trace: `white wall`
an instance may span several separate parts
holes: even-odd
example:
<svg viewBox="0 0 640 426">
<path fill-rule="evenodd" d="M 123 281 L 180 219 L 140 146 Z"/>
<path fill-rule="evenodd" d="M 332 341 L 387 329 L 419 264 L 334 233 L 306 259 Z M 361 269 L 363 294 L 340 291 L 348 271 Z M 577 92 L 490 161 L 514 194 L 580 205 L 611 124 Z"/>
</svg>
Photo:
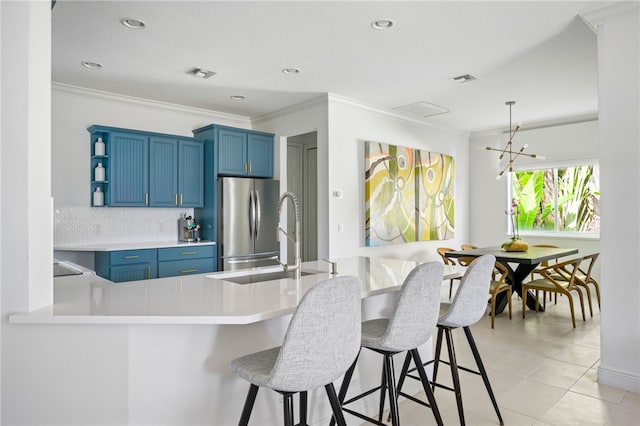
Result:
<svg viewBox="0 0 640 426">
<path fill-rule="evenodd" d="M 598 79 L 600 118 L 599 123 L 600 141 L 601 187 L 603 195 L 601 201 L 602 216 L 601 227 L 602 270 L 601 359 L 598 376 L 602 383 L 640 392 L 640 288 L 639 284 L 640 270 L 640 223 L 637 218 L 640 207 L 640 193 L 638 189 L 640 181 L 640 89 L 640 7 L 636 1 L 608 8 L 590 17 L 592 24 L 597 27 L 598 49 Z"/>
<path fill-rule="evenodd" d="M 327 172 L 328 186 L 324 196 L 329 205 L 328 224 L 331 257 L 342 257 L 359 255 L 420 260 L 437 260 L 436 246 L 458 247 L 467 241 L 469 231 L 468 227 L 467 188 L 468 174 L 467 133 L 441 129 L 422 123 L 411 121 L 398 115 L 332 95 L 329 99 L 329 160 Z M 455 236 L 452 240 L 419 242 L 373 247 L 365 247 L 364 219 L 365 215 L 364 168 L 364 140 L 399 145 L 441 153 L 453 156 L 455 161 Z M 331 196 L 334 190 L 342 190 L 344 195 L 342 199 Z M 339 224 L 343 225 L 344 232 L 338 232 Z"/>
</svg>

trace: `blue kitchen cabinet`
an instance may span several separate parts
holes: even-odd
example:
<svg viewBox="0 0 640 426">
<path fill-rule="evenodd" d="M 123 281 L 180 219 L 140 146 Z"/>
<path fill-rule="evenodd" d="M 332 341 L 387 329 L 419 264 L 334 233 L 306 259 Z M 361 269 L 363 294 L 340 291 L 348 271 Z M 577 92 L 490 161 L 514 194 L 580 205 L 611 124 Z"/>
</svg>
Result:
<svg viewBox="0 0 640 426">
<path fill-rule="evenodd" d="M 200 141 L 186 139 L 152 136 L 150 140 L 149 170 L 150 176 L 150 207 L 199 207 L 203 205 L 203 188 L 204 172 L 203 145 Z"/>
<path fill-rule="evenodd" d="M 95 267 L 97 275 L 114 282 L 122 282 L 157 278 L 157 249 L 143 249 L 139 250 L 125 250 L 102 252 L 95 252 Z"/>
<path fill-rule="evenodd" d="M 178 191 L 179 197 L 178 201 L 180 207 L 202 207 L 204 204 L 204 147 L 202 142 L 194 140 L 182 139 L 178 141 Z"/>
<path fill-rule="evenodd" d="M 132 133 L 112 132 L 110 136 L 110 163 L 107 172 L 107 179 L 110 183 L 110 190 L 109 205 L 131 207 L 148 205 L 149 199 L 148 187 L 149 183 L 148 164 L 148 136 Z"/>
<path fill-rule="evenodd" d="M 174 276 L 189 275 L 216 271 L 216 247 L 213 245 L 205 245 L 203 246 L 190 246 L 166 248 L 162 248 L 158 249 L 158 275 L 160 278 Z"/>
<path fill-rule="evenodd" d="M 211 125 L 193 131 L 196 138 L 210 140 L 216 145 L 216 159 L 206 159 L 206 161 L 217 161 L 217 176 L 231 176 L 265 178 L 273 178 L 274 138 L 273 134 L 215 125 Z"/>
<path fill-rule="evenodd" d="M 174 207 L 178 205 L 178 142 L 175 138 L 152 136 L 149 140 L 149 195 L 150 193 L 149 205 L 155 207 Z"/>
<path fill-rule="evenodd" d="M 273 157 L 274 153 L 273 136 L 253 133 L 249 133 L 247 143 L 247 160 L 250 177 L 262 177 L 271 178 L 273 175 Z"/>
<path fill-rule="evenodd" d="M 226 175 L 243 176 L 247 174 L 247 132 L 245 131 L 226 129 L 219 129 L 217 133 L 218 139 L 218 173 L 221 175 Z"/>
<path fill-rule="evenodd" d="M 91 134 L 92 151 L 91 162 L 92 174 L 91 189 L 92 195 L 99 186 L 104 194 L 104 206 L 139 207 L 202 207 L 204 203 L 204 150 L 203 143 L 195 139 L 171 135 L 114 128 L 103 126 L 92 126 L 88 129 Z M 99 162 L 106 168 L 106 181 L 98 181 L 92 177 Z M 93 146 L 99 136 L 105 143 L 106 155 L 95 155 Z"/>
</svg>

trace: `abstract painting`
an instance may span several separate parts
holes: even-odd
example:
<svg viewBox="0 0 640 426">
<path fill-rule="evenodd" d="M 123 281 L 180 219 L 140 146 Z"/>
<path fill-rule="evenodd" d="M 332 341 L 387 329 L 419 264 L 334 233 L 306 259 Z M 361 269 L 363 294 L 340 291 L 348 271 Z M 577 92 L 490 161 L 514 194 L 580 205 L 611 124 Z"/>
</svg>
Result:
<svg viewBox="0 0 640 426">
<path fill-rule="evenodd" d="M 366 141 L 365 147 L 365 246 L 376 246 L 416 241 L 450 239 L 454 234 L 454 199 L 453 190 L 454 162 L 451 156 L 395 145 Z"/>
<path fill-rule="evenodd" d="M 416 220 L 417 226 L 417 241 L 450 239 L 454 237 L 454 161 L 452 156 L 414 149 L 417 199 L 417 216 Z"/>
<path fill-rule="evenodd" d="M 413 149 L 399 146 L 373 142 L 365 142 L 365 242 L 367 246 L 373 246 L 416 241 L 415 216 L 415 179 L 413 163 Z"/>
</svg>

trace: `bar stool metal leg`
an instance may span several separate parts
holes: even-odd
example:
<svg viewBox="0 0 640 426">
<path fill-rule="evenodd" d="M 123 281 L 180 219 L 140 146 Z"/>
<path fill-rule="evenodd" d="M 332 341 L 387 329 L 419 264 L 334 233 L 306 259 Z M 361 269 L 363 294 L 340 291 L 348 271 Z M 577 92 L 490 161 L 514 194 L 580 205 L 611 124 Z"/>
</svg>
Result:
<svg viewBox="0 0 640 426">
<path fill-rule="evenodd" d="M 397 400 L 397 390 L 395 384 L 394 368 L 393 363 L 393 359 L 392 354 L 384 354 L 384 359 L 387 381 L 387 385 L 389 397 L 391 420 L 393 426 L 399 426 L 399 416 Z"/>
<path fill-rule="evenodd" d="M 307 421 L 307 393 L 308 392 L 304 391 L 299 393 L 299 404 L 300 420 L 297 426 L 308 426 Z"/>
<path fill-rule="evenodd" d="M 360 350 L 354 361 L 345 374 L 339 391 L 338 397 L 338 401 L 341 407 L 345 399 L 347 391 L 352 377 L 356 367 L 360 352 Z M 330 426 L 334 426 L 336 423 L 336 418 L 334 414 L 330 422 Z"/>
<path fill-rule="evenodd" d="M 475 360 L 486 388 L 488 392 L 494 408 L 499 419 L 500 425 L 504 425 L 504 424 L 498 405 L 491 387 L 490 382 L 482 361 L 474 339 L 471 332 L 470 328 L 468 326 L 463 328 L 466 336 L 472 351 Z"/>
<path fill-rule="evenodd" d="M 293 393 L 287 392 L 283 392 L 283 403 L 284 425 L 287 426 L 294 426 L 293 397 Z"/>
<path fill-rule="evenodd" d="M 434 360 L 433 365 L 434 363 L 433 371 L 432 388 L 435 393 L 437 375 L 439 366 L 442 346 L 442 338 L 444 333 L 443 329 L 439 327 L 438 329 L 436 345 Z"/>
<path fill-rule="evenodd" d="M 334 418 L 339 426 L 346 426 L 346 422 L 342 410 L 341 405 L 336 394 L 334 386 L 331 382 L 330 384 L 326 385 L 325 388 L 332 408 L 333 414 L 332 421 Z"/>
<path fill-rule="evenodd" d="M 449 358 L 449 362 L 454 388 L 459 415 L 460 420 L 460 424 L 463 426 L 466 424 L 465 422 L 461 389 L 457 362 L 456 360 L 455 349 L 451 332 L 450 328 L 446 327 L 444 330 L 448 352 Z"/>
<path fill-rule="evenodd" d="M 241 416 L 239 423 L 239 426 L 247 426 L 252 410 L 256 397 L 259 388 L 257 385 L 251 384 L 247 395 Z"/>
<path fill-rule="evenodd" d="M 443 422 L 432 390 L 429 385 L 429 381 L 423 364 L 421 358 L 417 349 L 410 350 L 410 353 L 414 359 L 414 363 L 421 379 L 422 385 L 428 401 L 433 413 L 435 419 L 438 425 L 442 426 Z"/>
<path fill-rule="evenodd" d="M 379 405 L 378 422 L 382 422 L 383 413 L 386 400 L 387 384 L 387 374 L 386 363 L 383 363 L 382 370 L 381 385 L 380 390 Z"/>
</svg>

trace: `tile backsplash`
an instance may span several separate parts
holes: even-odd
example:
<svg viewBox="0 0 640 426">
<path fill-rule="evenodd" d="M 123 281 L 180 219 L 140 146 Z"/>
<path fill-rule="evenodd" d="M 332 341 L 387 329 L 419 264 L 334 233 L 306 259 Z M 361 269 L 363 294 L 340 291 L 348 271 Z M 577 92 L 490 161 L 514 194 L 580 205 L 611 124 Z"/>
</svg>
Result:
<svg viewBox="0 0 640 426">
<path fill-rule="evenodd" d="M 193 209 L 157 208 L 119 208 L 71 207 L 59 207 L 54 209 L 54 246 L 91 244 L 96 243 L 144 242 L 151 241 L 172 241 L 178 239 L 178 221 L 184 213 L 193 216 Z"/>
</svg>

